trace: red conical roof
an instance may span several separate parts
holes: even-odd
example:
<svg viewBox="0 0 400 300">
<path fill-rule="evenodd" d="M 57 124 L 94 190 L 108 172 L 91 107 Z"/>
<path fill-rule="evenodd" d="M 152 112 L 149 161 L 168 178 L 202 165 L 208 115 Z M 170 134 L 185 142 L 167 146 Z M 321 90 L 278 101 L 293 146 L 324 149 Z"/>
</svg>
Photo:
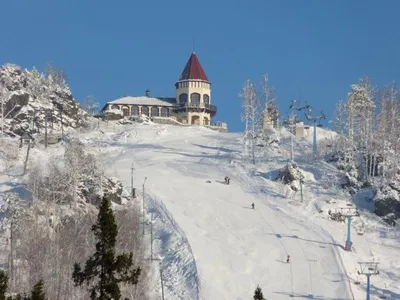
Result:
<svg viewBox="0 0 400 300">
<path fill-rule="evenodd" d="M 208 79 L 197 57 L 195 53 L 193 52 L 190 57 L 178 81 L 187 80 L 193 80 L 191 79 L 197 80 L 201 80 L 209 82 L 208 81 Z"/>
</svg>

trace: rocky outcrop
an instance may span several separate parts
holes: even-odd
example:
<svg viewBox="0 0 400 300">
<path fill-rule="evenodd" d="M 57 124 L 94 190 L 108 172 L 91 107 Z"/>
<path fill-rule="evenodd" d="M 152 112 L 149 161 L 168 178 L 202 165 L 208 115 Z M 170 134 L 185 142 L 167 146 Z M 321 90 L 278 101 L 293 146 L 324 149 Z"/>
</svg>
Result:
<svg viewBox="0 0 400 300">
<path fill-rule="evenodd" d="M 387 185 L 383 185 L 377 189 L 376 195 L 373 199 L 375 206 L 375 213 L 379 216 L 384 217 L 385 220 L 390 223 L 400 218 L 400 192 L 392 187 L 398 187 L 394 183 Z"/>
<path fill-rule="evenodd" d="M 288 163 L 280 170 L 276 180 L 281 180 L 284 184 L 289 186 L 292 190 L 297 191 L 299 190 L 300 180 L 301 176 L 301 172 L 300 171 L 295 163 Z"/>
<path fill-rule="evenodd" d="M 340 183 L 341 188 L 346 190 L 352 195 L 353 195 L 359 190 L 361 186 L 359 181 L 349 173 L 347 172 L 341 174 Z"/>
<path fill-rule="evenodd" d="M 31 134 L 44 132 L 46 117 L 47 115 L 47 121 L 48 129 L 54 132 L 61 132 L 61 126 L 66 133 L 69 129 L 86 126 L 87 122 L 88 116 L 75 101 L 69 88 L 64 80 L 54 80 L 51 75 L 45 75 L 35 70 L 22 70 L 17 65 L 7 64 L 0 68 L 0 96 L 4 102 L 5 132 L 11 135 L 22 135 L 25 131 Z"/>
</svg>

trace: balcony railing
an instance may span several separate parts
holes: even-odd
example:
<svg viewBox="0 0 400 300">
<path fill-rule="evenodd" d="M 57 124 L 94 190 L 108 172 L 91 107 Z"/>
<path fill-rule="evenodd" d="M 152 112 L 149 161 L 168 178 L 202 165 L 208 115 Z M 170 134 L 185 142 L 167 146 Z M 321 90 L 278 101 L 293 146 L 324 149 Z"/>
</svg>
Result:
<svg viewBox="0 0 400 300">
<path fill-rule="evenodd" d="M 227 129 L 227 123 L 218 121 L 216 122 L 211 122 L 211 125 L 209 126 L 214 127 L 218 127 Z"/>
<path fill-rule="evenodd" d="M 216 112 L 217 111 L 217 107 L 214 105 L 203 103 L 193 103 L 187 102 L 189 103 L 185 103 L 175 104 L 173 107 L 173 109 L 190 108 L 196 108 L 205 109 Z"/>
</svg>

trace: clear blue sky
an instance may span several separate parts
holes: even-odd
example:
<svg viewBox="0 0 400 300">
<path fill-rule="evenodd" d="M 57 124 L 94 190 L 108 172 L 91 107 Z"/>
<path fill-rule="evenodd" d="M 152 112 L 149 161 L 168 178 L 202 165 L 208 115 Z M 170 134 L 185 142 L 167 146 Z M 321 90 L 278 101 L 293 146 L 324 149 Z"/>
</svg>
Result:
<svg viewBox="0 0 400 300">
<path fill-rule="evenodd" d="M 26 68 L 36 67 L 42 71 L 47 61 L 66 70 L 73 95 L 79 101 L 91 94 L 102 104 L 124 95 L 143 95 L 148 87 L 155 96 L 175 96 L 174 85 L 192 51 L 192 39 L 195 35 L 195 50 L 208 77 L 212 83 L 212 103 L 218 105 L 218 113 L 214 120 L 227 121 L 231 131 L 240 131 L 244 128 L 240 120 L 241 104 L 237 95 L 244 81 L 249 78 L 258 83 L 265 72 L 269 74 L 271 83 L 276 89 L 282 113 L 286 113 L 290 100 L 296 98 L 300 88 L 302 98 L 307 99 L 315 109 L 323 109 L 330 118 L 336 102 L 346 97 L 350 84 L 356 83 L 359 77 L 369 74 L 375 84 L 382 85 L 393 80 L 400 82 L 400 0 L 375 1 L 357 0 L 263 0 L 231 1 L 225 0 L 177 1 L 153 0 L 141 1 L 126 0 L 110 1 L 78 0 L 14 0 L 2 2 L 0 50 L 0 63 L 11 62 Z"/>
</svg>

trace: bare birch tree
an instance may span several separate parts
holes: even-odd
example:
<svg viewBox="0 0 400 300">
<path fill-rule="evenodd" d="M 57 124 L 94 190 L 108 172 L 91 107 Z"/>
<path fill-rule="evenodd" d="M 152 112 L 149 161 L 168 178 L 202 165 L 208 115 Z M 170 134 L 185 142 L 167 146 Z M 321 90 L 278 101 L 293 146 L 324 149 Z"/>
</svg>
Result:
<svg viewBox="0 0 400 300">
<path fill-rule="evenodd" d="M 242 91 L 239 95 L 242 99 L 242 106 L 244 110 L 242 115 L 242 119 L 245 123 L 244 143 L 246 155 L 248 155 L 252 163 L 254 164 L 256 163 L 257 149 L 257 137 L 259 133 L 260 129 L 260 116 L 261 114 L 260 109 L 261 109 L 259 96 L 258 96 L 256 88 L 251 82 L 250 80 L 246 80 L 243 87 Z"/>
</svg>

